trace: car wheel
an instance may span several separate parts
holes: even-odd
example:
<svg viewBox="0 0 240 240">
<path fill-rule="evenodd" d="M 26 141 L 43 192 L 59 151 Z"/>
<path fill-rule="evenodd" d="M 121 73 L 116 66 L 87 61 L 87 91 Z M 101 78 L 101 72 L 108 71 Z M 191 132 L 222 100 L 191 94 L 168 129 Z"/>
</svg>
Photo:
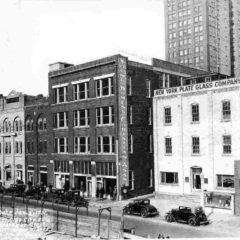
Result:
<svg viewBox="0 0 240 240">
<path fill-rule="evenodd" d="M 168 214 L 165 218 L 167 222 L 173 222 L 174 221 L 174 217 L 170 214 Z"/>
<path fill-rule="evenodd" d="M 125 208 L 124 210 L 124 214 L 131 215 L 131 209 L 129 208 Z"/>
<path fill-rule="evenodd" d="M 193 217 L 189 219 L 188 222 L 189 225 L 194 226 L 196 225 L 196 222 L 195 217 L 194 219 Z"/>
<path fill-rule="evenodd" d="M 141 209 L 140 215 L 143 217 L 147 217 L 147 210 L 145 209 Z"/>
</svg>

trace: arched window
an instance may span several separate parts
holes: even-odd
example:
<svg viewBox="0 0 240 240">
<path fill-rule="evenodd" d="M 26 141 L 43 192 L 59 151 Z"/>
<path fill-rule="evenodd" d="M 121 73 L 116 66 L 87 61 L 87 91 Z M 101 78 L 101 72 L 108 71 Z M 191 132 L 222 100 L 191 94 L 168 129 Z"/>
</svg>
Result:
<svg viewBox="0 0 240 240">
<path fill-rule="evenodd" d="M 47 130 L 47 121 L 45 117 L 43 120 L 43 130 Z"/>
<path fill-rule="evenodd" d="M 43 130 L 43 119 L 40 117 L 38 120 L 38 130 Z"/>
<path fill-rule="evenodd" d="M 14 131 L 18 132 L 21 131 L 22 131 L 22 123 L 19 117 L 16 117 L 14 121 Z"/>
<path fill-rule="evenodd" d="M 37 123 L 38 125 L 38 130 L 46 130 L 47 128 L 47 124 L 46 117 L 42 116 L 44 115 L 42 114 L 40 115 L 39 115 Z"/>
<path fill-rule="evenodd" d="M 32 131 L 33 129 L 33 121 L 31 117 L 29 115 L 26 119 L 25 123 L 25 127 L 26 131 Z"/>
<path fill-rule="evenodd" d="M 7 133 L 11 131 L 11 123 L 9 119 L 7 117 L 4 121 L 3 126 L 3 132 Z"/>
</svg>

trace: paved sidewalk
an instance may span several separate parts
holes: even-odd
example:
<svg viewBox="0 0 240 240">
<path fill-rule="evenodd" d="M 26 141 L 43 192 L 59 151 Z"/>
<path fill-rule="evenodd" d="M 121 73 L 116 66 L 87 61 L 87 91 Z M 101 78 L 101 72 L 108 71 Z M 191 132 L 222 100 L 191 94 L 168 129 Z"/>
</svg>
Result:
<svg viewBox="0 0 240 240">
<path fill-rule="evenodd" d="M 158 217 L 152 218 L 148 218 L 148 221 L 156 222 L 161 221 L 165 221 L 164 216 L 165 218 L 165 213 L 173 208 L 178 208 L 178 205 L 170 205 L 168 199 L 155 199 L 154 194 L 138 197 L 131 199 L 119 201 L 114 201 L 106 199 L 102 201 L 97 199 L 91 199 L 89 205 L 96 208 L 110 206 L 115 213 L 121 215 L 123 207 L 134 199 L 147 197 L 151 200 L 151 204 L 155 206 L 158 210 L 160 214 Z M 207 230 L 218 232 L 229 233 L 229 237 L 236 237 L 240 238 L 240 217 L 236 216 L 231 213 L 222 213 L 209 209 L 205 210 L 208 217 L 211 223 L 203 227 Z"/>
</svg>

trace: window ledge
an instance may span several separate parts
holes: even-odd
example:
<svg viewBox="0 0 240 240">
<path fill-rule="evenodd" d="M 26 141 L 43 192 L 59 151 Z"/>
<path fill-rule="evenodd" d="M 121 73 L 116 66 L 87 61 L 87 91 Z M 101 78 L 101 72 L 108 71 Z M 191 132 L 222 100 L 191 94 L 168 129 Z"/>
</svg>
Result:
<svg viewBox="0 0 240 240">
<path fill-rule="evenodd" d="M 92 153 L 89 152 L 80 152 L 82 153 L 75 152 L 74 155 L 88 155 Z"/>
<path fill-rule="evenodd" d="M 100 152 L 102 153 L 97 153 L 97 155 L 115 155 L 115 153 L 108 153 Z"/>
<path fill-rule="evenodd" d="M 171 153 L 166 153 L 163 155 L 168 156 L 173 156 L 173 154 Z"/>
<path fill-rule="evenodd" d="M 172 123 L 164 123 L 164 126 L 172 126 Z"/>
<path fill-rule="evenodd" d="M 194 124 L 192 125 L 196 124 L 200 124 L 200 122 L 198 121 L 191 121 L 191 124 Z"/>
<path fill-rule="evenodd" d="M 69 128 L 67 127 L 59 127 L 57 128 L 53 128 L 54 132 L 56 130 L 65 130 Z"/>
<path fill-rule="evenodd" d="M 231 119 L 222 119 L 221 122 L 231 122 Z"/>
<path fill-rule="evenodd" d="M 169 186 L 169 185 L 178 187 L 181 186 L 177 183 L 160 183 L 160 185 L 164 185 Z"/>
<path fill-rule="evenodd" d="M 201 153 L 192 153 L 191 156 L 201 156 Z"/>
<path fill-rule="evenodd" d="M 222 153 L 222 157 L 232 157 L 232 153 Z"/>
<path fill-rule="evenodd" d="M 72 128 L 76 129 L 89 128 L 90 126 L 91 125 L 87 125 L 85 126 L 75 126 Z"/>
<path fill-rule="evenodd" d="M 115 96 L 114 94 L 109 94 L 111 95 L 98 96 L 94 97 L 97 99 L 101 98 L 105 98 Z"/>
<path fill-rule="evenodd" d="M 116 124 L 112 123 L 110 124 L 97 124 L 96 127 L 107 127 L 114 126 Z"/>
</svg>

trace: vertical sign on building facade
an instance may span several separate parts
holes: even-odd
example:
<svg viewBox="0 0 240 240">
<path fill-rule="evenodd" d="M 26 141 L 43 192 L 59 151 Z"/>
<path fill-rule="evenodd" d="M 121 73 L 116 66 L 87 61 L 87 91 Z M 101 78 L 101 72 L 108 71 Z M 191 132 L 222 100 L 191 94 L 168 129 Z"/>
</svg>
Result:
<svg viewBox="0 0 240 240">
<path fill-rule="evenodd" d="M 129 185 L 128 180 L 128 175 L 129 171 L 128 166 L 129 165 L 128 158 L 128 132 L 127 111 L 127 60 L 124 58 L 119 57 L 118 62 L 118 92 L 119 116 L 119 153 L 119 181 L 120 186 L 124 186 L 123 185 L 127 186 Z"/>
</svg>

